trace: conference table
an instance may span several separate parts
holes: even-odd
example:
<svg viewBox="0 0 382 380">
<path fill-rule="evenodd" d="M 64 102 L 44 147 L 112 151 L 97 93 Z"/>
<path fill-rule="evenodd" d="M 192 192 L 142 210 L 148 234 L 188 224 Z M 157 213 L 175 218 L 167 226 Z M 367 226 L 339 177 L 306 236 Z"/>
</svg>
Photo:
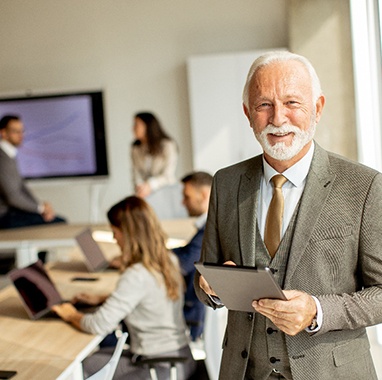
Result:
<svg viewBox="0 0 382 380">
<path fill-rule="evenodd" d="M 112 234 L 109 226 L 105 224 L 88 224 L 84 223 L 72 224 L 60 224 L 43 225 L 4 230 L 0 230 L 0 253 L 9 250 L 14 251 L 16 256 L 16 266 L 20 268 L 28 265 L 36 261 L 38 256 L 38 251 L 67 247 L 72 247 L 76 245 L 75 236 L 87 228 L 91 228 L 94 233 L 99 235 L 100 239 L 94 238 L 102 243 L 112 242 Z M 182 219 L 177 219 L 161 220 L 162 227 L 169 237 L 169 247 L 181 245 L 191 237 L 195 231 L 193 218 L 186 218 Z"/>
<path fill-rule="evenodd" d="M 0 291 L 0 370 L 16 370 L 18 374 L 11 379 L 19 380 L 44 379 L 44 380 L 53 379 L 65 380 L 72 379 L 83 379 L 81 361 L 96 348 L 103 337 L 80 332 L 57 317 L 44 317 L 38 320 L 31 320 L 28 316 L 14 287 L 11 285 Z M 99 293 L 112 292 L 119 276 L 117 271 L 107 271 L 95 274 L 89 273 L 82 261 L 52 263 L 47 265 L 48 271 L 58 290 L 64 299 L 69 299 L 79 292 L 90 292 Z M 98 280 L 90 282 L 82 281 L 72 281 L 72 277 L 90 277 L 96 275 Z"/>
<path fill-rule="evenodd" d="M 52 379 L 65 380 L 79 380 L 83 378 L 82 371 L 82 362 L 98 345 L 103 337 L 80 332 L 57 317 L 45 317 L 34 321 L 29 318 L 14 287 L 10 285 L 0 291 L 0 370 L 14 370 L 18 373 L 11 379 L 18 380 L 48 380 Z M 70 260 L 66 257 L 64 261 L 49 262 L 46 266 L 51 277 L 63 298 L 69 299 L 78 292 L 89 292 L 100 293 L 111 292 L 114 288 L 119 276 L 118 271 L 107 271 L 95 273 L 89 273 L 80 255 L 76 254 Z M 28 245 L 32 250 L 71 244 L 75 251 L 75 241 L 74 236 L 88 226 L 84 225 L 52 225 L 41 228 L 32 227 L 0 232 L 0 247 L 12 247 L 16 250 L 22 246 Z M 193 219 L 162 221 L 163 228 L 170 237 L 168 245 L 186 241 L 194 232 Z M 111 232 L 107 226 L 98 226 L 92 225 L 92 229 L 96 232 Z M 98 281 L 71 281 L 75 277 L 87 277 L 97 277 Z M 25 263 L 35 259 L 31 254 L 26 260 L 24 256 L 21 261 Z"/>
</svg>

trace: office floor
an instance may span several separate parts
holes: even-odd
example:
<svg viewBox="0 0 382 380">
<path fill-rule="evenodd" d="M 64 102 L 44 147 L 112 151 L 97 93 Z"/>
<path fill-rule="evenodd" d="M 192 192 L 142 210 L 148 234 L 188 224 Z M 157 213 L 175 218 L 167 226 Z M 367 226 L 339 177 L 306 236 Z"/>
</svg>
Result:
<svg viewBox="0 0 382 380">
<path fill-rule="evenodd" d="M 374 361 L 378 376 L 378 379 L 382 380 L 382 345 L 378 343 L 377 336 L 377 327 L 373 326 L 373 327 L 368 328 L 368 333 L 371 346 L 371 351 Z M 12 267 L 12 263 L 4 259 L 0 259 L 0 290 L 10 284 L 10 282 L 6 274 L 7 270 Z M 378 327 L 382 329 L 382 326 Z M 381 337 L 382 339 L 382 332 Z M 200 380 L 202 379 L 197 379 Z"/>
</svg>

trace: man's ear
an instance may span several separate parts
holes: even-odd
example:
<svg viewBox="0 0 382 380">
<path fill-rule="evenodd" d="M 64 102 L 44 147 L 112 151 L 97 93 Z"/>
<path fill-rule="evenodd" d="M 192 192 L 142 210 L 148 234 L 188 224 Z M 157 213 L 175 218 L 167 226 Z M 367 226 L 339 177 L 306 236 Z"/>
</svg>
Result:
<svg viewBox="0 0 382 380">
<path fill-rule="evenodd" d="M 318 123 L 321 117 L 322 113 L 325 103 L 325 97 L 326 96 L 322 95 L 317 99 L 316 103 L 316 107 L 315 118 L 316 123 Z"/>
<path fill-rule="evenodd" d="M 244 103 L 242 104 L 244 113 L 248 119 L 249 120 L 250 120 L 249 115 L 249 111 L 246 105 Z"/>
<path fill-rule="evenodd" d="M 202 186 L 200 189 L 201 200 L 202 199 L 208 206 L 211 190 L 212 189 L 208 186 Z"/>
</svg>

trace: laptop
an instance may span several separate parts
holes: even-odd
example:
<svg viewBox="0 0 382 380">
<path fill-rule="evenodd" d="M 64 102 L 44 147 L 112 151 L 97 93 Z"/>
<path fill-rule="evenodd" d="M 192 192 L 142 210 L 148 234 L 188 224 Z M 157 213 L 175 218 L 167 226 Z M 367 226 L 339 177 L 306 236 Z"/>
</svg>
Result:
<svg viewBox="0 0 382 380">
<path fill-rule="evenodd" d="M 38 261 L 24 268 L 15 269 L 9 272 L 9 277 L 19 294 L 25 309 L 29 317 L 33 320 L 38 319 L 50 313 L 53 305 L 59 304 L 65 302 L 62 298 L 51 279 L 47 273 L 42 262 Z"/>
<path fill-rule="evenodd" d="M 91 272 L 98 272 L 110 268 L 109 262 L 105 256 L 97 242 L 93 238 L 91 228 L 87 228 L 74 237 L 75 238 L 84 256 L 87 269 Z"/>
</svg>

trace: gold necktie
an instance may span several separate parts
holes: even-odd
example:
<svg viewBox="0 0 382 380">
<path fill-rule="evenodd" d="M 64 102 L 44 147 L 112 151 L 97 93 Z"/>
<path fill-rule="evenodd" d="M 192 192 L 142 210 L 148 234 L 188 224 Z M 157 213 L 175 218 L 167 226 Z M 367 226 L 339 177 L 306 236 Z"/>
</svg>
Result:
<svg viewBox="0 0 382 380">
<path fill-rule="evenodd" d="M 284 176 L 280 175 L 275 175 L 271 180 L 274 187 L 272 199 L 269 206 L 266 222 L 264 236 L 264 242 L 271 257 L 273 258 L 277 250 L 281 240 L 280 236 L 281 234 L 282 222 L 284 207 L 284 198 L 282 192 L 282 187 L 287 180 Z"/>
</svg>

